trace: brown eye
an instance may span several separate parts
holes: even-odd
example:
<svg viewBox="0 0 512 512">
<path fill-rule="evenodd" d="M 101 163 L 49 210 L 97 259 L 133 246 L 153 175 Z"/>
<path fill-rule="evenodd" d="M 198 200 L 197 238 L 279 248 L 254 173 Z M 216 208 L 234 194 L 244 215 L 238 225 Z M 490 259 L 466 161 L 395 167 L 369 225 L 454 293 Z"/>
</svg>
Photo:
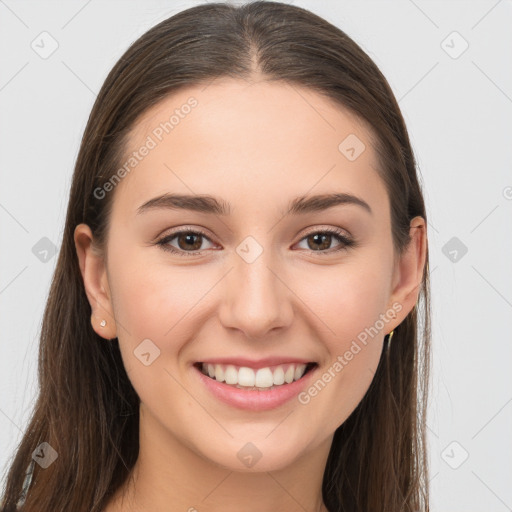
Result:
<svg viewBox="0 0 512 512">
<path fill-rule="evenodd" d="M 344 232 L 338 229 L 323 229 L 325 230 L 312 232 L 300 241 L 305 240 L 307 245 L 306 250 L 322 255 L 326 255 L 355 246 L 356 246 L 356 241 L 344 234 Z M 202 231 L 188 230 L 183 230 L 169 234 L 156 243 L 164 250 L 182 256 L 191 256 L 201 254 L 205 248 L 201 249 L 202 242 L 206 240 L 211 243 L 210 239 Z M 334 239 L 339 242 L 337 246 L 330 248 Z M 172 244 L 176 238 L 177 246 Z"/>
<path fill-rule="evenodd" d="M 201 240 L 202 235 L 189 232 L 186 233 L 178 234 L 175 238 L 177 239 L 179 248 L 185 250 L 199 250 L 202 244 L 202 238 Z"/>
<path fill-rule="evenodd" d="M 324 250 L 329 249 L 333 236 L 330 234 L 316 233 L 307 237 L 308 243 L 308 247 L 314 250 L 318 249 L 319 250 Z"/>
<path fill-rule="evenodd" d="M 341 230 L 335 229 L 325 229 L 321 231 L 312 232 L 302 239 L 306 241 L 307 250 L 321 254 L 331 254 L 340 250 L 346 249 L 350 247 L 355 246 L 356 242 L 344 234 Z M 331 249 L 332 240 L 336 240 L 339 242 L 337 246 Z"/>
<path fill-rule="evenodd" d="M 209 240 L 209 238 L 203 233 L 199 231 L 189 230 L 184 230 L 182 231 L 176 232 L 166 236 L 156 243 L 165 250 L 180 255 L 189 256 L 198 254 L 202 252 L 201 246 L 202 246 L 204 240 Z M 177 246 L 171 244 L 175 238 L 177 242 Z"/>
</svg>

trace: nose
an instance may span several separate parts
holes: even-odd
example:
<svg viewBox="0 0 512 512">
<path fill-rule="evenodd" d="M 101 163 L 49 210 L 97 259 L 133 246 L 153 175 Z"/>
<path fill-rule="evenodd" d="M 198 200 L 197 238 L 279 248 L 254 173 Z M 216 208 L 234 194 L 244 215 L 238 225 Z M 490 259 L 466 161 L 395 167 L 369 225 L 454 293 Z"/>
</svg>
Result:
<svg viewBox="0 0 512 512">
<path fill-rule="evenodd" d="M 247 338 L 253 340 L 265 338 L 271 331 L 286 328 L 291 324 L 293 317 L 293 293 L 290 289 L 283 271 L 272 260 L 270 250 L 265 250 L 256 260 L 249 263 L 235 253 L 234 258 L 234 267 L 224 280 L 223 297 L 219 313 L 220 320 L 223 326 L 228 329 L 236 329 L 242 331 Z"/>
</svg>

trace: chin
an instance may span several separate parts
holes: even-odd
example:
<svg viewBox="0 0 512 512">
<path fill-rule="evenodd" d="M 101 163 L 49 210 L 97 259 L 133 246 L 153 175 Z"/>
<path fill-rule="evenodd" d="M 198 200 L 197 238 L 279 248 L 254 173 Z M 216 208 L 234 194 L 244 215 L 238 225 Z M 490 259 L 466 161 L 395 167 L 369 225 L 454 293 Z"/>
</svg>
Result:
<svg viewBox="0 0 512 512">
<path fill-rule="evenodd" d="M 299 445 L 288 436 L 288 443 L 278 437 L 271 440 L 267 432 L 259 437 L 248 436 L 243 439 L 230 439 L 223 443 L 217 439 L 213 451 L 211 446 L 205 447 L 206 449 L 200 451 L 202 457 L 207 459 L 219 466 L 230 471 L 247 473 L 277 471 L 284 469 L 295 462 L 302 452 Z"/>
</svg>

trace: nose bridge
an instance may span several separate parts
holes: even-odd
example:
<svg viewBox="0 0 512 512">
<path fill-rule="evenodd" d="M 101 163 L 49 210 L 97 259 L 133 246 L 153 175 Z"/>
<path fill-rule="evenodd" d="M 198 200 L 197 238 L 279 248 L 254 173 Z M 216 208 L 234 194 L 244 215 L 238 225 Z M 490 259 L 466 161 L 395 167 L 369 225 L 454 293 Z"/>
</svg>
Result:
<svg viewBox="0 0 512 512">
<path fill-rule="evenodd" d="M 270 243 L 266 248 L 253 237 L 248 237 L 239 244 L 233 257 L 234 269 L 229 274 L 226 284 L 227 288 L 224 299 L 222 321 L 225 327 L 237 328 L 245 332 L 246 336 L 252 338 L 262 337 L 269 331 L 274 328 L 286 326 L 291 320 L 293 312 L 287 287 L 281 281 L 278 260 L 272 252 Z"/>
</svg>

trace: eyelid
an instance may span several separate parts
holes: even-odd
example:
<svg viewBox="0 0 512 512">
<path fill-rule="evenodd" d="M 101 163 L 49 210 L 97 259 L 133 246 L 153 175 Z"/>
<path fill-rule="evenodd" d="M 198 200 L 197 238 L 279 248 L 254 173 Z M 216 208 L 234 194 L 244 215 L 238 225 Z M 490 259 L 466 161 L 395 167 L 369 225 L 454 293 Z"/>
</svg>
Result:
<svg viewBox="0 0 512 512">
<path fill-rule="evenodd" d="M 206 238 L 210 241 L 214 238 L 211 234 L 202 228 L 197 227 L 192 225 L 183 225 L 169 230 L 165 229 L 162 233 L 166 234 L 159 234 L 154 238 L 152 243 L 157 243 L 162 240 L 169 237 L 174 236 L 185 233 L 199 234 Z"/>
<path fill-rule="evenodd" d="M 329 233 L 338 234 L 348 239 L 353 239 L 352 235 L 346 230 L 338 226 L 320 225 L 316 224 L 306 228 L 301 232 L 299 242 L 305 237 L 309 236 L 316 233 Z"/>
</svg>

